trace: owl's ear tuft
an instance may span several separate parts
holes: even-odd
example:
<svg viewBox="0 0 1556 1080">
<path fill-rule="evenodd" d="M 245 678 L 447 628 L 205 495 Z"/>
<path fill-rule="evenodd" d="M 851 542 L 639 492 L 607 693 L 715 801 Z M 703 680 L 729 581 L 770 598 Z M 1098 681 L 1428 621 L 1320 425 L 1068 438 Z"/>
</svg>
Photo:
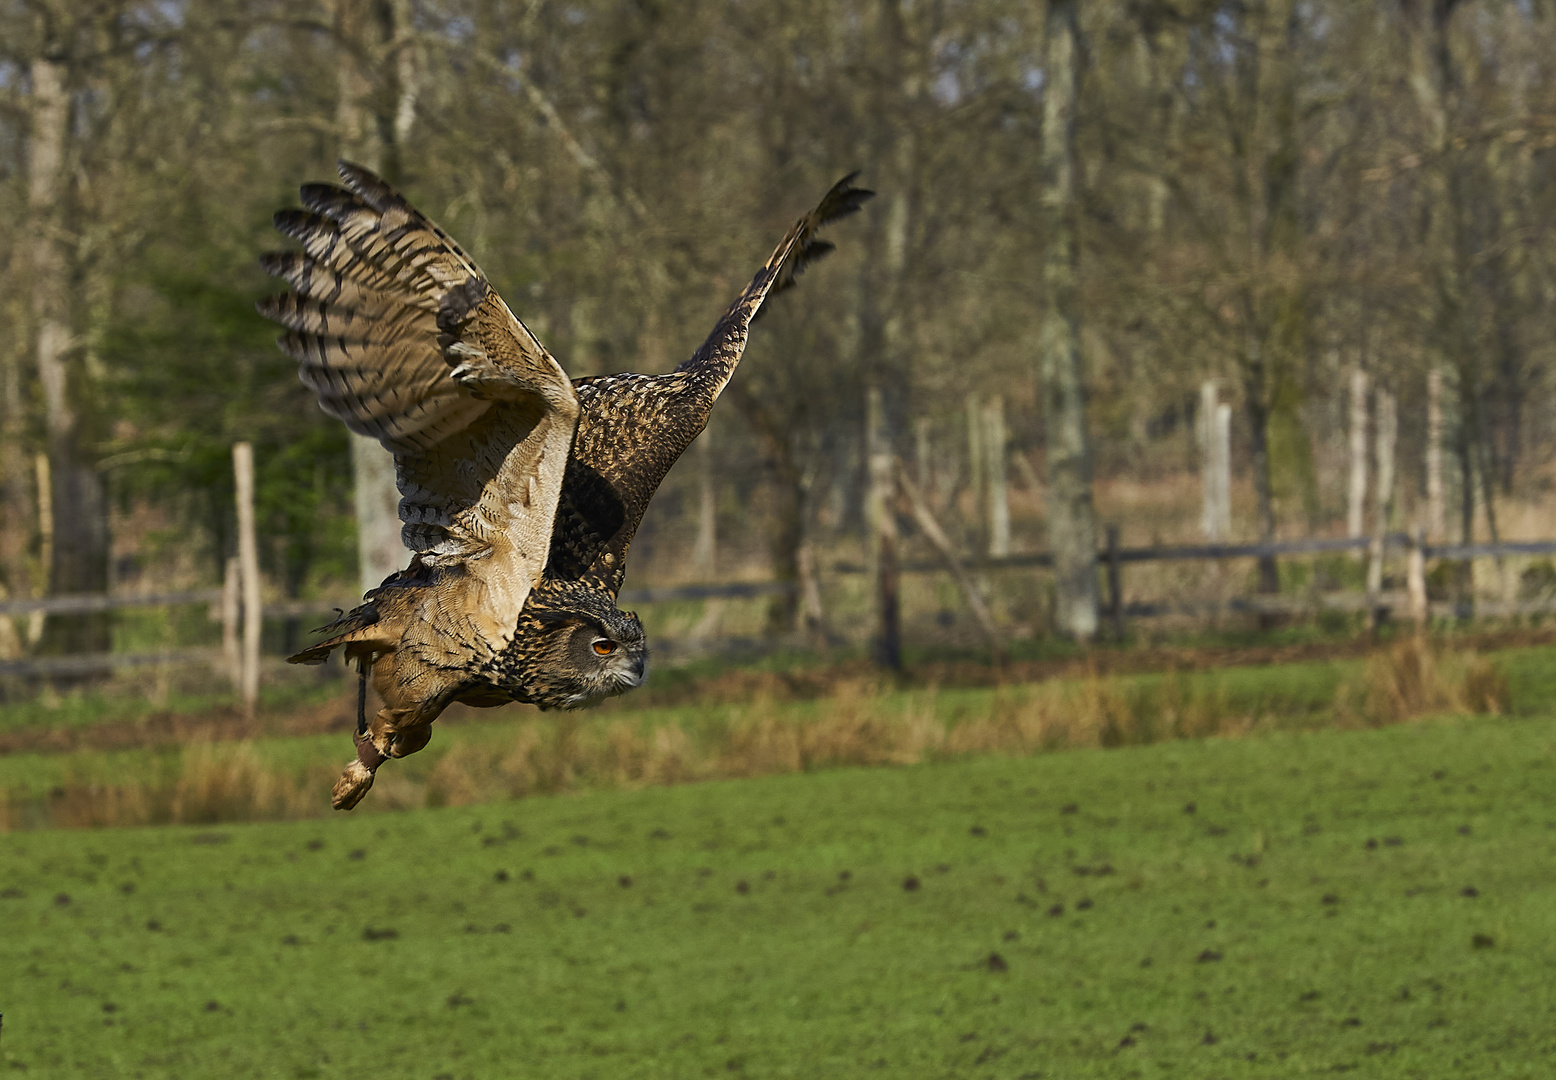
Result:
<svg viewBox="0 0 1556 1080">
<path fill-rule="evenodd" d="M 544 610 L 536 614 L 537 621 L 545 630 L 553 630 L 567 625 L 580 623 L 579 617 L 575 613 L 563 611 Z"/>
</svg>

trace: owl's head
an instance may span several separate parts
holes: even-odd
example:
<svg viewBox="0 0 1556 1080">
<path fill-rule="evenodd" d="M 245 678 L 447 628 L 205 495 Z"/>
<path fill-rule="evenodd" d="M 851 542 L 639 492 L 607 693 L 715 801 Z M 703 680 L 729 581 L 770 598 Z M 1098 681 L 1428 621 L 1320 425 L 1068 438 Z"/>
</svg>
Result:
<svg viewBox="0 0 1556 1080">
<path fill-rule="evenodd" d="M 517 673 L 521 698 L 546 709 L 573 709 L 585 707 L 640 686 L 647 673 L 647 649 L 642 625 L 635 613 L 621 611 L 601 592 L 578 583 L 558 589 L 545 589 L 546 596 L 535 594 L 528 627 L 517 636 L 523 653 Z"/>
</svg>

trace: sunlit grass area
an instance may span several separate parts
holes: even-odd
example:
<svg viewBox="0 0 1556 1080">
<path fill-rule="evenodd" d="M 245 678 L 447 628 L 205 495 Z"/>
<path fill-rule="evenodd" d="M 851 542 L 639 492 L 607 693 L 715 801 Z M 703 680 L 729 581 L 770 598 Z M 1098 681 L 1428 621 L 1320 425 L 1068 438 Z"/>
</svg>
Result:
<svg viewBox="0 0 1556 1080">
<path fill-rule="evenodd" d="M 5 1066 L 41 1076 L 407 1077 L 966 1076 L 1287 1076 L 1354 1071 L 1363 1076 L 1548 1076 L 1556 1056 L 1556 1000 L 1547 974 L 1556 960 L 1556 720 L 1479 718 L 1343 732 L 1297 733 L 867 769 L 840 768 L 727 782 L 591 792 L 511 803 L 256 825 L 22 832 L 1 838 L 0 961 Z"/>
</svg>

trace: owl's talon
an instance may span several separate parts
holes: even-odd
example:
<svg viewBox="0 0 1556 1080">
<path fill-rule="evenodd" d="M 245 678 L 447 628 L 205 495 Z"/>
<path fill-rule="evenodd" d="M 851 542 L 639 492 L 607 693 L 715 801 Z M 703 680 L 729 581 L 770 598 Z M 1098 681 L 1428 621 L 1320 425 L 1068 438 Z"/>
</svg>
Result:
<svg viewBox="0 0 1556 1080">
<path fill-rule="evenodd" d="M 338 810 L 350 810 L 365 796 L 372 786 L 375 773 L 359 760 L 354 760 L 348 764 L 334 786 L 332 793 L 332 806 Z"/>
</svg>

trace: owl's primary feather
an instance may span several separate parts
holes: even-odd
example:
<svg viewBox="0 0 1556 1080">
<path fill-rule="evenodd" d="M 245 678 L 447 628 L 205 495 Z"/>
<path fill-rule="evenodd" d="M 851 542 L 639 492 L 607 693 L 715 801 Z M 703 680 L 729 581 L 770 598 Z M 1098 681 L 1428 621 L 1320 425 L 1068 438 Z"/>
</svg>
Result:
<svg viewBox="0 0 1556 1080">
<path fill-rule="evenodd" d="M 480 271 L 450 238 L 371 172 L 342 162 L 345 187 L 305 185 L 302 210 L 277 214 L 277 229 L 303 242 L 304 251 L 265 256 L 264 267 L 295 290 L 260 304 L 261 313 L 289 328 L 280 340 L 325 410 L 361 434 L 375 436 L 396 456 L 404 542 L 414 553 L 411 564 L 365 596 L 367 602 L 324 630 L 330 637 L 291 659 L 318 664 L 338 646 L 370 669 L 384 706 L 358 738 L 358 756 L 335 787 L 335 806 L 349 809 L 366 793 L 380 762 L 424 747 L 434 718 L 453 700 L 484 706 L 519 699 L 547 708 L 578 708 L 640 684 L 646 659 L 641 623 L 616 607 L 630 542 L 658 485 L 699 432 L 742 355 L 750 323 L 768 296 L 788 288 L 803 268 L 833 249 L 815 235 L 822 225 L 855 212 L 873 195 L 844 178 L 788 234 L 693 357 L 666 375 L 610 375 L 568 382 L 556 362 L 493 291 Z"/>
</svg>

